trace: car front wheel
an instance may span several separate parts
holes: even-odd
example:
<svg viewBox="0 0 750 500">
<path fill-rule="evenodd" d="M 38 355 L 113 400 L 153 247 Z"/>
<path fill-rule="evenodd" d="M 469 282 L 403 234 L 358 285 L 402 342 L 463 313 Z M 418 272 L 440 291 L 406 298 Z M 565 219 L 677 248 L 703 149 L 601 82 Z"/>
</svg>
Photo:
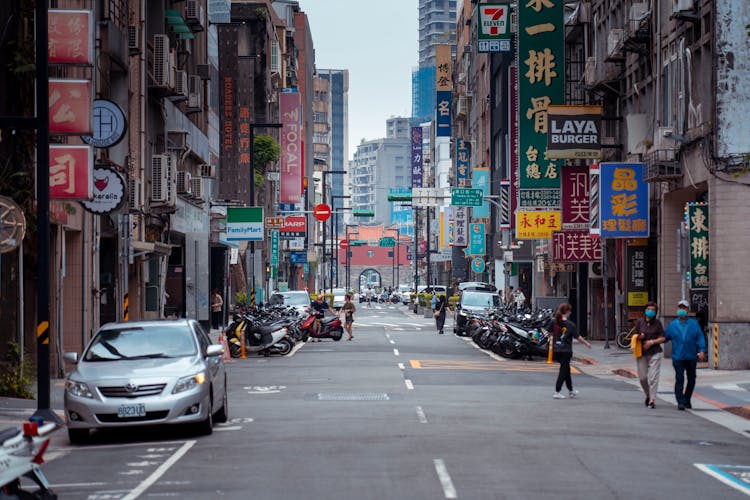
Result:
<svg viewBox="0 0 750 500">
<path fill-rule="evenodd" d="M 72 429 L 68 428 L 68 434 L 69 440 L 71 444 L 85 444 L 89 439 L 90 434 L 88 429 Z"/>
</svg>

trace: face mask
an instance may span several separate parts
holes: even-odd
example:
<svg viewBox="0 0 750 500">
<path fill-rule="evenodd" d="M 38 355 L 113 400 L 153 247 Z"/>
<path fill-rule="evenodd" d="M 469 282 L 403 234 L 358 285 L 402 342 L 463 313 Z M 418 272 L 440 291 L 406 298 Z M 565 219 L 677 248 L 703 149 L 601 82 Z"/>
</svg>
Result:
<svg viewBox="0 0 750 500">
<path fill-rule="evenodd" d="M 677 316 L 681 318 L 686 316 L 687 315 L 687 311 L 684 309 L 678 309 L 677 314 Z"/>
<path fill-rule="evenodd" d="M 650 319 L 653 319 L 656 315 L 656 311 L 652 310 L 653 309 L 649 309 L 645 311 L 645 316 Z"/>
</svg>

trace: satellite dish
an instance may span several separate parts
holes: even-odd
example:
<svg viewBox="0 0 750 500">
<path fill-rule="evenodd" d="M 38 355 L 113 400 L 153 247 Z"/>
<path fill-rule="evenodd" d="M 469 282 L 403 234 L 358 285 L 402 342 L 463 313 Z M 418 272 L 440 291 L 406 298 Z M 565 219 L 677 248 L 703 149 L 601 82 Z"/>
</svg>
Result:
<svg viewBox="0 0 750 500">
<path fill-rule="evenodd" d="M 26 226 L 26 222 L 24 214 L 21 208 L 11 199 L 4 196 L 0 196 L 0 254 L 10 252 L 19 247 L 25 235 Z"/>
</svg>

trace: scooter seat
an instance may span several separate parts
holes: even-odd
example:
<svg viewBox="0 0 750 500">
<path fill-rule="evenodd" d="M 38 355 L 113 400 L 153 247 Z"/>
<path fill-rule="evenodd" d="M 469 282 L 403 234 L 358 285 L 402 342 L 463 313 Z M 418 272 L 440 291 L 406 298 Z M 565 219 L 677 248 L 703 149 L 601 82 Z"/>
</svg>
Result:
<svg viewBox="0 0 750 500">
<path fill-rule="evenodd" d="M 15 437 L 21 433 L 21 429 L 12 427 L 10 428 L 0 429 L 0 446 L 6 441 Z"/>
<path fill-rule="evenodd" d="M 275 324 L 270 325 L 262 325 L 254 326 L 250 329 L 252 333 L 259 333 L 262 335 L 269 335 L 280 328 L 280 326 Z"/>
</svg>

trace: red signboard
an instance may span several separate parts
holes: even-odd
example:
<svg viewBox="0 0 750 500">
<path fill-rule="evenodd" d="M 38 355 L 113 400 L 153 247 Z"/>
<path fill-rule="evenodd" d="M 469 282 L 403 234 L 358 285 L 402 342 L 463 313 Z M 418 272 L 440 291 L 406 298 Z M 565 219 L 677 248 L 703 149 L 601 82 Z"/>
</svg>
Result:
<svg viewBox="0 0 750 500">
<path fill-rule="evenodd" d="M 281 238 L 288 237 L 306 237 L 307 221 L 306 216 L 289 216 L 284 218 L 284 225 L 279 229 Z"/>
<path fill-rule="evenodd" d="M 553 261 L 558 262 L 596 262 L 601 261 L 601 242 L 600 238 L 594 237 L 589 234 L 587 230 L 581 230 L 579 231 L 557 231 L 553 232 L 552 237 L 553 242 L 552 249 Z"/>
<path fill-rule="evenodd" d="M 281 186 L 280 203 L 301 203 L 302 183 L 302 163 L 303 151 L 301 145 L 301 131 L 300 94 L 296 92 L 283 92 L 280 97 L 280 111 L 283 128 L 281 130 L 281 173 L 280 180 Z"/>
<path fill-rule="evenodd" d="M 349 248 L 349 241 L 347 240 L 341 240 L 339 243 L 339 245 L 340 249 L 345 250 Z"/>
<path fill-rule="evenodd" d="M 48 81 L 49 95 L 49 134 L 64 134 L 87 135 L 92 134 L 92 111 L 93 105 L 91 87 L 91 82 L 87 80 L 52 80 Z"/>
<path fill-rule="evenodd" d="M 562 218 L 562 230 L 587 230 L 589 226 L 589 214 L 590 210 L 589 201 L 589 166 L 566 166 L 562 168 L 561 188 Z"/>
<path fill-rule="evenodd" d="M 331 215 L 331 208 L 326 204 L 319 204 L 315 206 L 313 214 L 316 219 L 320 221 L 325 221 L 329 219 Z"/>
<path fill-rule="evenodd" d="M 93 148 L 89 146 L 59 145 L 50 145 L 49 150 L 50 161 L 49 174 L 50 198 L 57 199 L 77 199 L 90 200 L 93 196 Z"/>
<path fill-rule="evenodd" d="M 48 48 L 49 63 L 74 64 L 93 64 L 94 60 L 93 39 L 93 27 L 92 12 L 87 10 L 62 10 L 50 9 L 48 13 L 48 31 L 49 35 Z"/>
</svg>

